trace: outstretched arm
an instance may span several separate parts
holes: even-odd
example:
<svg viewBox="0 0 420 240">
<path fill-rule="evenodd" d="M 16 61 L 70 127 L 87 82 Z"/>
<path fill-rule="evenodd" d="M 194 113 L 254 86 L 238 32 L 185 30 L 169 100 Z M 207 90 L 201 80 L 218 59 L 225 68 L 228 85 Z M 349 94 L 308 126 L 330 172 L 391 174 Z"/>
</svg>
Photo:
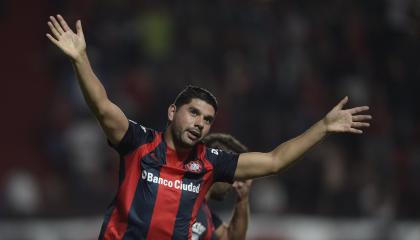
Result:
<svg viewBox="0 0 420 240">
<path fill-rule="evenodd" d="M 358 134 L 364 133 L 360 128 L 368 127 L 370 125 L 366 121 L 371 119 L 371 115 L 357 115 L 369 109 L 367 106 L 351 108 L 352 109 L 343 109 L 344 105 L 348 102 L 348 97 L 345 97 L 322 119 L 302 134 L 280 145 L 270 152 L 266 153 L 256 153 L 258 152 L 240 154 L 237 168 L 235 174 L 235 179 L 248 179 L 275 174 L 291 163 L 300 158 L 305 153 L 324 138 L 328 133 L 343 132 Z"/>
<path fill-rule="evenodd" d="M 93 113 L 101 125 L 105 133 L 112 144 L 117 144 L 120 142 L 128 128 L 128 120 L 120 108 L 109 100 L 104 87 L 93 71 L 90 64 L 86 50 L 86 44 L 80 19 L 76 23 L 76 33 L 72 31 L 64 19 L 59 14 L 56 18 L 51 16 L 48 25 L 51 31 L 51 34 L 47 33 L 46 35 L 52 43 L 56 45 L 63 53 L 69 57 L 72 62 L 78 81 L 86 102 Z"/>
<path fill-rule="evenodd" d="M 216 229 L 215 234 L 218 240 L 242 240 L 246 239 L 246 233 L 248 228 L 248 224 L 250 215 L 249 202 L 249 193 L 252 181 L 251 179 L 246 181 L 237 181 L 232 184 L 237 193 L 236 201 L 232 217 L 228 226 L 222 224 L 219 228 Z"/>
</svg>

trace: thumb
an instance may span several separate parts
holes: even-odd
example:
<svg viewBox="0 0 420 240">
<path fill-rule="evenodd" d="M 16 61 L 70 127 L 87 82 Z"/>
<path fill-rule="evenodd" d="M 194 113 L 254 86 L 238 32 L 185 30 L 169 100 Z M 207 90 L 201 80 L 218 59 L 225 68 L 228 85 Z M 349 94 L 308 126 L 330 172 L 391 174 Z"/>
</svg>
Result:
<svg viewBox="0 0 420 240">
<path fill-rule="evenodd" d="M 345 96 L 335 107 L 335 109 L 337 109 L 341 110 L 348 101 L 348 96 Z"/>
<path fill-rule="evenodd" d="M 83 37 L 83 31 L 82 27 L 81 20 L 77 20 L 76 25 L 76 32 L 79 37 Z"/>
</svg>

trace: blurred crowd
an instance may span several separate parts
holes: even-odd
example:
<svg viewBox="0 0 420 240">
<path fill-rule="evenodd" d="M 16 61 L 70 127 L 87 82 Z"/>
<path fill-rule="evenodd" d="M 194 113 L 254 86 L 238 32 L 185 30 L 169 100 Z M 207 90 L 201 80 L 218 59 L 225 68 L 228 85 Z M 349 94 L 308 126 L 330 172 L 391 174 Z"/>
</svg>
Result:
<svg viewBox="0 0 420 240">
<path fill-rule="evenodd" d="M 420 92 L 419 43 L 419 1 L 411 0 L 364 1 L 334 0 L 323 1 L 261 0 L 229 0 L 123 1 L 117 0 L 95 1 L 69 1 L 61 0 L 46 8 L 50 11 L 60 11 L 72 27 L 78 18 L 82 19 L 90 59 L 95 71 L 105 86 L 111 100 L 121 107 L 128 117 L 154 129 L 164 129 L 166 122 L 166 111 L 178 92 L 188 84 L 198 85 L 209 89 L 218 97 L 220 109 L 212 132 L 229 132 L 254 151 L 267 151 L 302 132 L 324 116 L 343 96 L 350 96 L 348 106 L 369 105 L 374 118 L 369 129 L 362 136 L 344 135 L 330 136 L 306 155 L 303 159 L 289 167 L 278 176 L 256 180 L 251 195 L 252 212 L 274 215 L 297 214 L 333 217 L 382 217 L 392 219 L 420 219 L 420 213 L 420 135 L 420 110 L 417 106 Z M 0 188 L 0 215 L 5 216 L 65 216 L 102 214 L 114 196 L 118 182 L 118 155 L 108 146 L 104 135 L 87 107 L 79 90 L 70 62 L 51 44 L 45 41 L 44 52 L 49 75 L 54 77 L 48 109 L 36 143 L 41 147 L 45 157 L 43 172 L 35 174 L 28 168 L 15 168 L 3 176 Z M 218 204 L 216 208 L 227 209 L 226 204 Z M 44 37 L 44 32 L 40 32 L 38 38 Z"/>
</svg>

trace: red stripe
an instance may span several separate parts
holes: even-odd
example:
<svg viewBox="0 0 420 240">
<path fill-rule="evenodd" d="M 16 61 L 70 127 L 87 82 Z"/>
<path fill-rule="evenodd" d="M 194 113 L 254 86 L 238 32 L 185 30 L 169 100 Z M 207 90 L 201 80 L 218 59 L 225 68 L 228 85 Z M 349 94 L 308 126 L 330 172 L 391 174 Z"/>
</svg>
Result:
<svg viewBox="0 0 420 240">
<path fill-rule="evenodd" d="M 125 177 L 118 191 L 117 195 L 117 199 L 111 217 L 104 235 L 104 239 L 115 240 L 122 239 L 127 229 L 128 215 L 130 209 L 133 201 L 137 185 L 141 175 L 140 167 L 139 162 L 142 158 L 159 145 L 161 141 L 161 136 L 162 135 L 158 134 L 151 143 L 140 146 L 139 148 L 132 153 L 124 157 L 125 165 Z"/>
<path fill-rule="evenodd" d="M 203 161 L 204 165 L 204 167 L 207 171 L 207 173 L 203 176 L 202 181 L 202 188 L 200 188 L 200 192 L 198 196 L 196 201 L 195 201 L 192 213 L 192 217 L 190 221 L 189 228 L 189 232 L 188 239 L 192 239 L 192 226 L 196 218 L 201 205 L 202 204 L 206 194 L 211 186 L 213 182 L 213 167 L 211 163 L 205 158 L 206 149 L 204 145 L 199 145 L 198 148 L 198 152 L 200 157 Z"/>
<path fill-rule="evenodd" d="M 146 239 L 155 240 L 160 239 L 158 240 L 172 239 L 174 225 L 175 225 L 176 218 L 182 193 L 182 190 L 178 189 L 176 190 L 174 186 L 170 187 L 159 184 L 158 191 L 150 225 L 149 232 Z M 161 168 L 160 175 L 161 178 L 166 179 L 175 183 L 175 181 L 180 182 L 182 181 L 184 172 L 180 169 L 168 167 Z M 169 159 L 167 159 L 168 164 Z"/>
</svg>

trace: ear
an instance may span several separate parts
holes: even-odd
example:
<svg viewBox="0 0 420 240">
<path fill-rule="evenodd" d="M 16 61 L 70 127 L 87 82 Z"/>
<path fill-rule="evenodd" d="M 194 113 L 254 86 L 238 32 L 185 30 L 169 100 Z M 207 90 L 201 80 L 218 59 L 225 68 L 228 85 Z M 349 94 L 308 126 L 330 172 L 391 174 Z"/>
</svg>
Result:
<svg viewBox="0 0 420 240">
<path fill-rule="evenodd" d="M 176 110 L 176 106 L 173 104 L 171 104 L 168 109 L 168 119 L 171 123 L 173 121 Z"/>
</svg>

